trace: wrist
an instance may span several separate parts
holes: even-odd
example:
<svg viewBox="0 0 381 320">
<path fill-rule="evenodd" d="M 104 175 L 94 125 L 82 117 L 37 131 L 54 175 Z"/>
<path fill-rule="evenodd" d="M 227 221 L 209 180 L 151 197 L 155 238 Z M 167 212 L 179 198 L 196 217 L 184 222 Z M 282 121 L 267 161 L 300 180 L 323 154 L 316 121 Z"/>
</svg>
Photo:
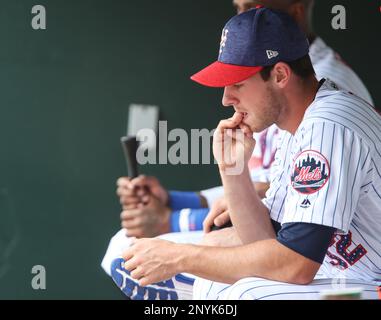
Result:
<svg viewBox="0 0 381 320">
<path fill-rule="evenodd" d="M 242 179 L 242 177 L 249 177 L 250 179 L 250 171 L 247 165 L 244 166 L 241 171 L 236 171 L 238 170 L 233 167 L 228 167 L 221 165 L 219 165 L 219 172 L 222 179 L 228 179 L 233 180 Z"/>
<path fill-rule="evenodd" d="M 176 244 L 179 248 L 179 253 L 177 266 L 178 270 L 177 269 L 178 273 L 186 272 L 187 273 L 195 273 L 196 271 L 195 266 L 199 260 L 200 253 L 200 249 L 201 247 L 193 245 L 185 244 Z"/>
</svg>

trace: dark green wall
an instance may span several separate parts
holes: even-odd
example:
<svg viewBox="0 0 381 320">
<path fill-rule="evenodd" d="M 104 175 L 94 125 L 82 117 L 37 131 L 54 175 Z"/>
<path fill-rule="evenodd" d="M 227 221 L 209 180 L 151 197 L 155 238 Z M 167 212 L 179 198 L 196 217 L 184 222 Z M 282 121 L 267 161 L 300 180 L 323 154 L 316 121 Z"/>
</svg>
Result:
<svg viewBox="0 0 381 320">
<path fill-rule="evenodd" d="M 20 298 L 27 299 L 102 299 L 121 298 L 120 293 L 103 273 L 99 265 L 111 235 L 118 230 L 120 209 L 115 196 L 115 179 L 125 173 L 125 165 L 119 142 L 126 129 L 128 107 L 130 103 L 154 104 L 160 106 L 162 119 L 169 120 L 169 128 L 214 128 L 219 119 L 231 114 L 221 107 L 221 90 L 206 89 L 191 83 L 188 78 L 191 74 L 216 58 L 222 25 L 233 13 L 230 0 L 157 1 L 101 0 L 0 0 L 0 279 L 0 299 Z M 352 1 L 347 4 L 349 29 L 345 31 L 333 31 L 330 27 L 330 9 L 337 2 L 318 0 L 315 17 L 316 30 L 356 69 L 368 86 L 376 101 L 381 104 L 379 72 L 381 52 L 379 42 L 381 14 L 375 1 L 363 1 L 360 8 Z M 190 189 L 214 186 L 219 180 L 214 166 L 168 166 L 147 166 L 143 172 L 158 176 L 167 188 Z M 34 4 L 43 4 L 47 10 L 47 31 L 36 31 L 31 28 L 31 9 Z M 47 271 L 47 291 L 34 291 L 31 287 L 31 270 L 34 265 L 44 265 Z"/>
</svg>

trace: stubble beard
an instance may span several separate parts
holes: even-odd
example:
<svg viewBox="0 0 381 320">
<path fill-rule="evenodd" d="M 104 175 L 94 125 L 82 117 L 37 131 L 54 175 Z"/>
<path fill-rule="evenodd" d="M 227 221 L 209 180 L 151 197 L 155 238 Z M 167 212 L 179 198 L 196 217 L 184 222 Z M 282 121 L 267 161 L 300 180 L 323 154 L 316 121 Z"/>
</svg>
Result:
<svg viewBox="0 0 381 320">
<path fill-rule="evenodd" d="M 262 111 L 256 115 L 256 119 L 255 123 L 251 126 L 251 130 L 258 133 L 261 132 L 270 127 L 270 126 L 279 122 L 282 110 L 282 100 L 280 96 L 276 94 L 276 93 L 271 87 L 267 87 L 267 99 L 262 104 Z"/>
</svg>

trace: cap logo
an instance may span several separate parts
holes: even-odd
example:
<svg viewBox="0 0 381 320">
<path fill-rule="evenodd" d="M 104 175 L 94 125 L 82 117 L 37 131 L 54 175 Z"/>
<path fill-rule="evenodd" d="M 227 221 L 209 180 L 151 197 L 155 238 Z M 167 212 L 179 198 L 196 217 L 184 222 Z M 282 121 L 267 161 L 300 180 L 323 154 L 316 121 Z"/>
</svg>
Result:
<svg viewBox="0 0 381 320">
<path fill-rule="evenodd" d="M 224 29 L 222 33 L 220 45 L 220 54 L 222 53 L 227 41 L 227 38 L 229 30 L 228 29 Z"/>
<path fill-rule="evenodd" d="M 268 50 L 265 52 L 267 53 L 268 59 L 272 59 L 278 56 L 279 56 L 279 52 L 278 51 Z"/>
</svg>

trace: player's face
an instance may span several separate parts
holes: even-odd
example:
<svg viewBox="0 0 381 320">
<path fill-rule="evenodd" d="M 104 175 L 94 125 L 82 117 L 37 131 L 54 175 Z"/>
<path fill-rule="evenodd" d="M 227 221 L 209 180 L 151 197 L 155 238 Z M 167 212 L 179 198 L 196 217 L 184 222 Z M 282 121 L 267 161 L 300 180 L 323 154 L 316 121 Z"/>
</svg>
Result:
<svg viewBox="0 0 381 320">
<path fill-rule="evenodd" d="M 236 112 L 243 113 L 245 114 L 244 123 L 250 127 L 253 132 L 260 132 L 267 128 L 273 124 L 278 122 L 282 111 L 282 97 L 272 85 L 272 81 L 264 81 L 258 73 L 249 79 L 232 86 L 225 87 L 222 104 L 227 107 L 232 106 Z"/>
<path fill-rule="evenodd" d="M 245 12 L 249 10 L 258 6 L 262 6 L 273 9 L 280 10 L 284 11 L 291 15 L 296 21 L 300 22 L 300 16 L 296 14 L 293 9 L 295 3 L 297 3 L 300 1 L 282 0 L 233 0 L 233 5 L 236 9 L 238 14 Z M 313 6 L 308 6 L 311 7 Z"/>
<path fill-rule="evenodd" d="M 247 11 L 252 8 L 257 7 L 255 6 L 259 5 L 258 1 L 244 0 L 234 0 L 233 3 L 233 4 L 237 11 L 237 14 L 239 14 Z"/>
</svg>

